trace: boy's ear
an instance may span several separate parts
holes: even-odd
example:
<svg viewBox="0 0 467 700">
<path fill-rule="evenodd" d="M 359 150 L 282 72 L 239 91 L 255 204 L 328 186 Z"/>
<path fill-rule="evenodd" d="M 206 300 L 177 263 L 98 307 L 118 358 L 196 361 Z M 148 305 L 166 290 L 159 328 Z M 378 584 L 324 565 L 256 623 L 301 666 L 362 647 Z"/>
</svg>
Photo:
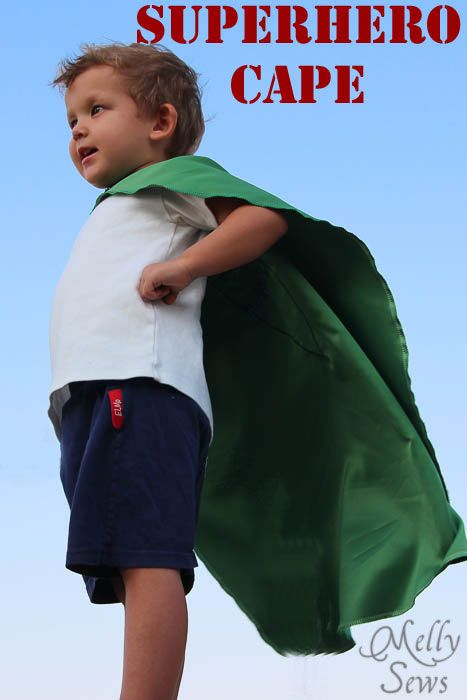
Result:
<svg viewBox="0 0 467 700">
<path fill-rule="evenodd" d="M 163 137 L 171 137 L 175 130 L 178 120 L 178 114 L 174 106 L 170 103 L 165 103 L 161 105 L 157 114 L 154 118 L 154 122 L 152 130 L 150 133 L 150 138 L 157 140 Z"/>
<path fill-rule="evenodd" d="M 247 201 L 239 198 L 221 197 L 212 197 L 204 199 L 206 204 L 213 214 L 219 226 L 232 211 L 240 206 L 249 205 Z"/>
</svg>

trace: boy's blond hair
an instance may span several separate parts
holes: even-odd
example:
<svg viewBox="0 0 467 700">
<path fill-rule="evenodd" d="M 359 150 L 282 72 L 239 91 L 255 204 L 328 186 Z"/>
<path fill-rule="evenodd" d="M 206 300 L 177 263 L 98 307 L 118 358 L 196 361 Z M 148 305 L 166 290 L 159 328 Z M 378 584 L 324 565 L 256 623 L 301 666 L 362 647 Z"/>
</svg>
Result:
<svg viewBox="0 0 467 700">
<path fill-rule="evenodd" d="M 145 45 L 140 43 L 123 44 L 119 42 L 109 44 L 99 45 L 87 43 L 80 45 L 82 54 L 72 59 L 64 59 L 59 63 L 57 76 L 49 85 L 56 86 L 63 92 L 62 84 L 67 89 L 76 77 L 88 68 L 98 65 L 107 65 L 113 67 L 120 73 L 126 90 L 136 103 L 139 118 L 149 118 L 156 115 L 161 105 L 167 102 L 173 104 L 177 111 L 178 117 L 176 128 L 166 149 L 166 158 L 195 153 L 206 129 L 201 104 L 201 91 L 197 81 L 198 74 L 172 52 L 160 44 Z"/>
</svg>

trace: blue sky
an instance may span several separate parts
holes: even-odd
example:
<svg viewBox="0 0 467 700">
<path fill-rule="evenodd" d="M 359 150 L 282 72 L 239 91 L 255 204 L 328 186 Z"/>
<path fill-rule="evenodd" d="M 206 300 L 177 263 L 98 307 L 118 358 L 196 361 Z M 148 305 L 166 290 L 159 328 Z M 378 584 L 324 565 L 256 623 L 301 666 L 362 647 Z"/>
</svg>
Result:
<svg viewBox="0 0 467 700">
<path fill-rule="evenodd" d="M 315 216 L 346 228 L 365 242 L 392 291 L 409 348 L 409 372 L 417 404 L 437 454 L 454 509 L 467 518 L 465 487 L 466 377 L 465 348 L 466 253 L 466 43 L 463 29 L 454 44 L 394 45 L 244 45 L 239 32 L 231 31 L 223 45 L 177 45 L 167 37 L 161 42 L 200 72 L 207 129 L 198 154 L 209 156 L 232 172 Z M 3 573 L 0 582 L 2 604 L 1 685 L 3 697 L 81 700 L 116 700 L 120 689 L 123 642 L 123 607 L 90 605 L 81 577 L 64 569 L 69 511 L 59 479 L 59 447 L 47 415 L 50 374 L 48 336 L 50 306 L 55 287 L 72 245 L 100 191 L 81 179 L 68 156 L 69 135 L 63 99 L 49 84 L 61 59 L 78 53 L 82 42 L 136 41 L 138 2 L 33 3 L 29 1 L 4 9 L 1 34 L 2 68 L 2 292 L 0 300 L 5 337 L 0 350 L 3 369 L 2 450 L 0 461 L 0 530 L 2 534 Z M 250 622 L 199 562 L 195 587 L 189 597 L 189 637 L 180 700 L 248 697 L 257 700 L 323 700 L 345 690 L 347 698 L 363 700 L 384 696 L 380 685 L 396 686 L 388 664 L 364 659 L 358 651 L 384 621 L 353 627 L 356 648 L 344 655 L 303 659 L 283 659 L 263 642 Z M 364 64 L 365 104 L 337 105 L 330 90 L 317 104 L 239 104 L 230 93 L 230 76 L 241 63 L 263 65 L 263 76 L 271 75 L 275 65 L 288 65 L 292 74 L 298 65 Z M 418 599 L 411 611 L 388 622 L 396 633 L 409 618 L 419 634 L 427 633 L 434 620 L 449 620 L 449 632 L 462 635 L 457 653 L 438 667 L 427 669 L 401 653 L 398 658 L 407 662 L 404 676 L 448 676 L 448 699 L 460 700 L 467 631 L 465 563 L 448 567 Z M 462 3 L 452 3 L 465 18 Z M 435 3 L 417 3 L 429 10 Z"/>
</svg>

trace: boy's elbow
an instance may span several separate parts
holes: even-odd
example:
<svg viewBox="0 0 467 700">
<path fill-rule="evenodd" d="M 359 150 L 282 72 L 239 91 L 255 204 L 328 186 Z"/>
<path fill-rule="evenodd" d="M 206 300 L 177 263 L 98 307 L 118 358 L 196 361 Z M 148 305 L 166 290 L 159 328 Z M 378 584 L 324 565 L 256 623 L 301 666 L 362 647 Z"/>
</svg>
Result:
<svg viewBox="0 0 467 700">
<path fill-rule="evenodd" d="M 219 227 L 225 219 L 236 209 L 241 206 L 250 205 L 247 201 L 239 198 L 231 197 L 211 197 L 205 199 L 205 202 L 215 218 Z"/>
<path fill-rule="evenodd" d="M 271 220 L 271 226 L 277 233 L 277 237 L 280 237 L 286 233 L 288 229 L 288 222 L 285 216 L 275 209 L 271 208 L 252 205 L 244 199 L 232 197 L 211 197 L 204 200 L 206 204 L 213 214 L 219 226 L 233 211 L 243 206 L 255 206 L 255 208 L 260 209 L 267 212 Z"/>
<path fill-rule="evenodd" d="M 273 214 L 274 218 L 274 224 L 278 239 L 279 238 L 287 233 L 289 226 L 287 218 L 281 213 L 275 209 L 266 208 Z"/>
</svg>

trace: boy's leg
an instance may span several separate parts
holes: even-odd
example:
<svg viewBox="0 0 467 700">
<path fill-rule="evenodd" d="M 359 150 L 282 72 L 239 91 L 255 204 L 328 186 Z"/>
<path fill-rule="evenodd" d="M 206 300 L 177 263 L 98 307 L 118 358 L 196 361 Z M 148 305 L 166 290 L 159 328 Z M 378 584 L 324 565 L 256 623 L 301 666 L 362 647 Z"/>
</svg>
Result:
<svg viewBox="0 0 467 700">
<path fill-rule="evenodd" d="M 172 700 L 177 700 L 181 681 L 183 673 L 185 657 L 184 657 L 182 661 L 182 665 L 180 670 L 178 679 L 175 691 Z"/>
<path fill-rule="evenodd" d="M 125 622 L 123 676 L 120 700 L 175 700 L 181 678 L 187 638 L 188 618 L 185 594 L 179 570 L 158 568 L 125 568 L 121 570 L 125 588 Z"/>
</svg>

